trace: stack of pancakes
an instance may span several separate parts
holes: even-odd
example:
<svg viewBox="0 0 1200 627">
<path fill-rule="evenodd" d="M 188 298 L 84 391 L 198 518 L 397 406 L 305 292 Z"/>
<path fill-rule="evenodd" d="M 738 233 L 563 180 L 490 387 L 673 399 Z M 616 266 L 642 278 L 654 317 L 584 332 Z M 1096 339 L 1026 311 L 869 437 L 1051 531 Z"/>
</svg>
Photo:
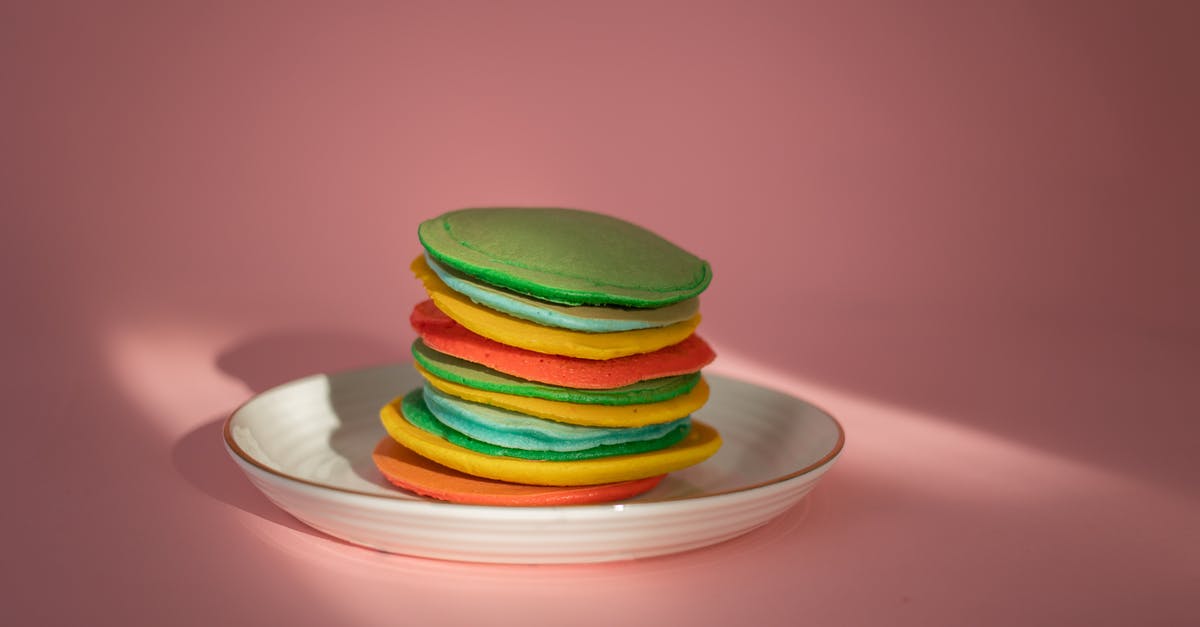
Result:
<svg viewBox="0 0 1200 627">
<path fill-rule="evenodd" d="M 690 416 L 708 400 L 708 388 L 699 371 L 714 359 L 714 352 L 694 331 L 700 320 L 697 297 L 712 279 L 709 264 L 641 227 L 602 214 L 568 209 L 489 208 L 454 211 L 420 224 L 419 235 L 424 251 L 410 266 L 431 297 L 414 308 L 409 320 L 419 336 L 411 348 L 416 367 L 426 384 L 385 406 L 380 414 L 389 435 L 376 449 L 374 461 L 392 483 L 424 495 L 464 503 L 531 505 L 597 502 L 629 497 L 653 488 L 665 474 L 704 461 L 721 446 L 716 431 Z"/>
</svg>

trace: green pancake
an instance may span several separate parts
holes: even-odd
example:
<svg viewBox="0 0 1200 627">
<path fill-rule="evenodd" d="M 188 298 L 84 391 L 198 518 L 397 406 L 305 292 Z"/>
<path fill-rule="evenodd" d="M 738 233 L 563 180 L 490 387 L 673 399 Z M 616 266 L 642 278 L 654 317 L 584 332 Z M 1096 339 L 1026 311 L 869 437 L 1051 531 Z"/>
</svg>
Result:
<svg viewBox="0 0 1200 627">
<path fill-rule="evenodd" d="M 682 425 L 663 436 L 655 439 L 617 444 L 602 445 L 578 451 L 550 451 L 528 450 L 503 447 L 473 439 L 443 424 L 430 412 L 425 403 L 422 389 L 418 388 L 405 395 L 401 404 L 403 416 L 416 427 L 440 437 L 458 446 L 491 456 L 550 461 L 570 461 L 622 455 L 630 455 L 664 449 L 682 440 L 690 429 L 690 423 Z"/>
<path fill-rule="evenodd" d="M 482 390 L 549 400 L 583 404 L 616 405 L 642 404 L 664 401 L 688 393 L 700 380 L 700 372 L 648 380 L 617 388 L 603 389 L 578 389 L 544 384 L 523 379 L 502 373 L 483 366 L 442 353 L 430 348 L 419 338 L 412 343 L 411 351 L 415 361 L 432 374 L 445 380 Z"/>
<path fill-rule="evenodd" d="M 417 236 L 430 256 L 437 262 L 495 286 L 556 303 L 571 305 L 607 305 L 643 308 L 661 307 L 699 295 L 711 282 L 710 264 L 646 229 L 610 216 L 581 210 L 554 208 L 482 208 L 453 211 L 420 224 Z"/>
</svg>

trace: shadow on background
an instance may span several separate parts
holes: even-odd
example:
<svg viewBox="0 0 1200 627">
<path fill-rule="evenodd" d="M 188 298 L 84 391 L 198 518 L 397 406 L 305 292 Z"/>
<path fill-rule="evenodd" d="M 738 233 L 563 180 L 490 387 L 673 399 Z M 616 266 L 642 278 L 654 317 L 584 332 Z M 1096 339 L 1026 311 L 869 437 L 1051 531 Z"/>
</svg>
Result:
<svg viewBox="0 0 1200 627">
<path fill-rule="evenodd" d="M 336 540 L 311 528 L 285 512 L 266 499 L 247 479 L 229 458 L 223 446 L 222 430 L 225 420 L 223 416 L 205 423 L 189 432 L 175 444 L 172 450 L 172 462 L 175 469 L 190 485 L 209 497 L 273 523 L 314 536 Z"/>
<path fill-rule="evenodd" d="M 407 341 L 398 337 L 396 341 L 386 341 L 372 337 L 344 332 L 324 331 L 285 331 L 254 336 L 238 343 L 222 352 L 215 362 L 221 371 L 240 380 L 255 394 L 295 379 L 318 373 L 331 373 L 385 363 L 409 360 Z"/>
<path fill-rule="evenodd" d="M 282 332 L 251 337 L 232 346 L 218 355 L 217 364 L 221 371 L 242 381 L 251 394 L 258 394 L 283 383 L 312 374 L 353 369 L 400 359 L 406 355 L 396 344 L 353 334 L 324 331 Z M 210 497 L 268 521 L 321 538 L 334 539 L 309 527 L 273 504 L 246 479 L 225 451 L 222 430 L 226 416 L 204 422 L 177 441 L 172 450 L 172 461 L 176 470 L 189 484 Z M 337 412 L 339 403 L 335 389 L 331 399 Z M 356 467 L 361 477 L 365 473 Z"/>
</svg>

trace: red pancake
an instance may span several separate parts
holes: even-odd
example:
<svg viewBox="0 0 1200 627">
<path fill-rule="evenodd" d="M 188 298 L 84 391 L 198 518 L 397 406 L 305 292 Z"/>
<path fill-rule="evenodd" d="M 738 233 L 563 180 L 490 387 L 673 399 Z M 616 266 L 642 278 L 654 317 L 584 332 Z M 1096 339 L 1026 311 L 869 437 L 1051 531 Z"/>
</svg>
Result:
<svg viewBox="0 0 1200 627">
<path fill-rule="evenodd" d="M 695 334 L 676 344 L 651 352 L 604 360 L 595 360 L 540 353 L 507 345 L 481 336 L 467 329 L 439 310 L 430 299 L 415 306 L 409 321 L 426 345 L 435 350 L 461 359 L 486 366 L 494 370 L 525 379 L 558 386 L 583 389 L 607 389 L 621 387 L 645 380 L 696 372 L 713 361 L 715 354 L 709 345 Z"/>
<path fill-rule="evenodd" d="M 372 455 L 375 465 L 391 483 L 417 494 L 445 501 L 462 504 L 506 506 L 551 506 L 604 503 L 632 497 L 645 492 L 658 485 L 665 475 L 630 481 L 589 486 L 561 487 L 524 485 L 471 476 L 443 466 L 418 455 L 389 437 L 384 437 L 377 445 Z"/>
</svg>

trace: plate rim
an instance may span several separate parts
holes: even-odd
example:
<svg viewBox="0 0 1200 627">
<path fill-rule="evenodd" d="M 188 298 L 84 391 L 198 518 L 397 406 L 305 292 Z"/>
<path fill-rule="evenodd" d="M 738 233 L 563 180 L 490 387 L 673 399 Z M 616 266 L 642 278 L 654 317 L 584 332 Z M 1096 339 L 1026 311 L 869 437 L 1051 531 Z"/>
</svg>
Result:
<svg viewBox="0 0 1200 627">
<path fill-rule="evenodd" d="M 252 395 L 230 412 L 223 422 L 222 433 L 227 452 L 237 460 L 273 477 L 310 488 L 332 491 L 340 494 L 379 500 L 387 503 L 406 504 L 401 506 L 425 507 L 429 506 L 457 509 L 507 510 L 511 509 L 548 511 L 590 509 L 607 511 L 619 506 L 624 508 L 685 501 L 698 501 L 751 492 L 782 484 L 809 474 L 829 465 L 842 453 L 845 443 L 845 429 L 833 414 L 817 404 L 793 394 L 746 379 L 721 373 L 710 373 L 706 375 L 750 385 L 795 399 L 813 408 L 830 421 L 836 430 L 837 438 L 832 448 L 818 460 L 800 469 L 771 479 L 740 487 L 695 495 L 666 497 L 653 499 L 597 504 L 576 504 L 545 506 L 513 506 L 452 503 L 415 495 L 391 495 L 352 489 L 306 479 L 272 468 L 261 462 L 242 448 L 232 436 L 233 421 L 242 410 L 257 399 L 287 387 L 297 386 L 320 377 L 349 376 L 366 371 L 404 366 L 407 362 L 389 362 L 337 371 L 315 373 L 284 382 Z"/>
</svg>

